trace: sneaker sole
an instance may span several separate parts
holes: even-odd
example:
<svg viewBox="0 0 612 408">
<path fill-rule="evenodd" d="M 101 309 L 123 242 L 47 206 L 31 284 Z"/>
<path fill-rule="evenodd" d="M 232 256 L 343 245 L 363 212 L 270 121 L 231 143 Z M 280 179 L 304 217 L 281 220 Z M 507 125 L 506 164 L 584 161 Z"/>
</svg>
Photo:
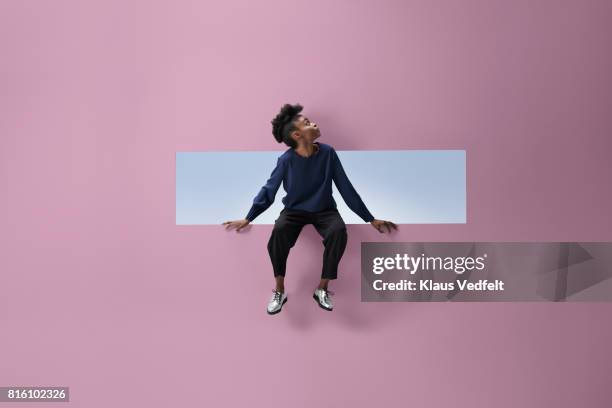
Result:
<svg viewBox="0 0 612 408">
<path fill-rule="evenodd" d="M 269 315 L 273 315 L 279 313 L 282 309 L 283 305 L 287 302 L 288 298 L 287 296 L 282 303 L 280 308 L 276 311 L 272 312 L 267 311 L 267 312 Z"/>
<path fill-rule="evenodd" d="M 316 294 L 313 294 L 313 298 L 319 307 L 323 309 L 324 310 L 329 311 L 333 311 L 333 307 L 332 309 L 329 309 L 325 307 L 320 303 Z"/>
</svg>

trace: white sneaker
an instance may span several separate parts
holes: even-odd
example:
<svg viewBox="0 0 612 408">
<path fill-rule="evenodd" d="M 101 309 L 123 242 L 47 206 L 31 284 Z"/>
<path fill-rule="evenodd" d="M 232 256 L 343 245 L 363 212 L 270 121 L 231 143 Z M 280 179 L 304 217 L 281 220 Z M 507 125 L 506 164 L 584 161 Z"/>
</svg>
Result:
<svg viewBox="0 0 612 408">
<path fill-rule="evenodd" d="M 273 294 L 271 298 L 268 303 L 267 310 L 267 314 L 275 314 L 281 311 L 283 306 L 287 301 L 287 296 L 285 292 L 279 292 L 275 290 L 272 290 Z"/>
<path fill-rule="evenodd" d="M 317 288 L 313 294 L 313 297 L 319 306 L 320 307 L 328 311 L 333 311 L 333 305 L 330 296 L 334 294 L 334 293 L 328 290 L 324 289 Z"/>
</svg>

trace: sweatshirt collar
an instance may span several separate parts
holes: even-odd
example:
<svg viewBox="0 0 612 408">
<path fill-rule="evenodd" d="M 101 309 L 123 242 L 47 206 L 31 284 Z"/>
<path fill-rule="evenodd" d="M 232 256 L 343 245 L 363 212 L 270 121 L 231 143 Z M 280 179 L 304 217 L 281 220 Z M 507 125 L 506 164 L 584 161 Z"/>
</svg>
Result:
<svg viewBox="0 0 612 408">
<path fill-rule="evenodd" d="M 305 157 L 298 154 L 293 148 L 291 149 L 294 155 L 298 156 L 299 158 L 306 159 L 312 158 L 314 156 L 319 153 L 320 149 L 320 147 L 319 142 L 313 142 L 313 144 L 315 147 L 315 148 L 312 155 L 308 157 Z"/>
</svg>

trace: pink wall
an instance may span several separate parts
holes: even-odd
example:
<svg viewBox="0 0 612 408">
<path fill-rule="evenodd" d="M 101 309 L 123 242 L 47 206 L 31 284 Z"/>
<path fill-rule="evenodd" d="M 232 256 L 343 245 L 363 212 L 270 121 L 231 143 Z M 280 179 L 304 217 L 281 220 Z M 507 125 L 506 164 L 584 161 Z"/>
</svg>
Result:
<svg viewBox="0 0 612 408">
<path fill-rule="evenodd" d="M 0 81 L 0 271 L 0 385 L 70 385 L 71 407 L 266 406 L 326 406 L 605 407 L 610 403 L 611 304 L 579 303 L 380 304 L 360 303 L 358 262 L 360 241 L 582 241 L 612 240 L 611 143 L 612 2 L 606 1 L 216 1 L 4 1 L 0 3 L 1 50 Z M 368 225 L 349 227 L 349 242 L 335 289 L 336 311 L 325 313 L 309 298 L 320 273 L 322 245 L 312 226 L 305 229 L 288 262 L 287 287 L 290 299 L 282 313 L 271 318 L 263 311 L 274 282 L 265 245 L 272 226 L 254 226 L 243 235 L 212 226 L 175 226 L 175 155 L 176 151 L 285 149 L 272 140 L 269 121 L 284 102 L 300 102 L 324 130 L 321 140 L 341 149 L 467 149 L 468 217 L 467 225 L 402 225 L 396 236 L 381 235 Z"/>
</svg>

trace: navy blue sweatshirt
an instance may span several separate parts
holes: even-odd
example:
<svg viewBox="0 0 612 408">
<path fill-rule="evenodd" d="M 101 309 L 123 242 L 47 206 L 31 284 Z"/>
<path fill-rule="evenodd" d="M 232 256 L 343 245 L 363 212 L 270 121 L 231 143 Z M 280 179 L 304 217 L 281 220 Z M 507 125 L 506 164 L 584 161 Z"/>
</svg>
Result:
<svg viewBox="0 0 612 408">
<path fill-rule="evenodd" d="M 333 147 L 325 143 L 314 142 L 320 149 L 308 158 L 298 155 L 293 148 L 289 148 L 278 158 L 276 166 L 272 172 L 270 177 L 254 199 L 253 204 L 245 219 L 252 221 L 271 206 L 282 181 L 287 194 L 282 200 L 285 208 L 310 212 L 318 212 L 323 210 L 337 208 L 336 203 L 332 195 L 332 179 L 348 207 L 366 222 L 371 222 L 374 218 L 365 205 L 347 177 L 337 154 Z"/>
</svg>

